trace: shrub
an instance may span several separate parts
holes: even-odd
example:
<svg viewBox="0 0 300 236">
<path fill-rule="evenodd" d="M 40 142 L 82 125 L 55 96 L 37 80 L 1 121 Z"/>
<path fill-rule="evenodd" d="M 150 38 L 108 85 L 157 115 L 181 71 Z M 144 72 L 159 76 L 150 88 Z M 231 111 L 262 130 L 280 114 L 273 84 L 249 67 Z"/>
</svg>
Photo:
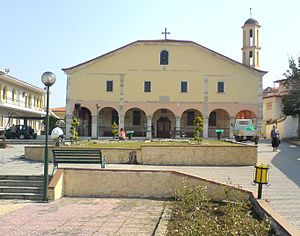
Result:
<svg viewBox="0 0 300 236">
<path fill-rule="evenodd" d="M 207 235 L 216 235 L 220 236 L 237 235 L 270 235 L 269 233 L 271 228 L 268 219 L 259 219 L 253 213 L 249 202 L 233 202 L 225 201 L 223 202 L 210 200 L 206 194 L 207 188 L 202 186 L 193 186 L 188 184 L 186 185 L 175 193 L 175 201 L 173 201 L 171 207 L 172 211 L 171 218 L 168 224 L 167 233 L 168 236 L 173 236 L 182 235 L 186 236 Z"/>
<path fill-rule="evenodd" d="M 71 138 L 71 143 L 73 144 L 77 142 L 78 140 L 78 136 L 77 127 L 79 126 L 79 122 L 77 118 L 74 117 L 72 121 L 70 131 L 71 135 L 70 140 Z"/>
<path fill-rule="evenodd" d="M 112 126 L 112 134 L 113 134 L 115 139 L 119 138 L 118 137 L 119 132 L 118 130 L 118 126 L 115 121 Z"/>
<path fill-rule="evenodd" d="M 194 128 L 194 140 L 198 142 L 199 142 L 203 139 L 201 138 L 200 138 L 199 134 L 203 129 L 203 122 L 202 118 L 198 116 L 198 117 L 195 118 L 193 122 Z"/>
</svg>

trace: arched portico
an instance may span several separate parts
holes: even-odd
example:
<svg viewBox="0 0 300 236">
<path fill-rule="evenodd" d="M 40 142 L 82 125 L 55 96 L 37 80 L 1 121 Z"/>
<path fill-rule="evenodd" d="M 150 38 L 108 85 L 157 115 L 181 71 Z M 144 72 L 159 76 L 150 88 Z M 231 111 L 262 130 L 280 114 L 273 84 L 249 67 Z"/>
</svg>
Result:
<svg viewBox="0 0 300 236">
<path fill-rule="evenodd" d="M 256 114 L 250 110 L 242 110 L 237 113 L 235 118 L 238 119 L 252 119 L 253 124 L 255 127 L 256 123 Z"/>
<path fill-rule="evenodd" d="M 181 123 L 180 125 L 182 133 L 186 137 L 193 137 L 194 135 L 194 126 L 193 122 L 196 117 L 203 117 L 200 111 L 199 111 L 195 109 L 188 109 L 184 111 L 181 116 Z M 203 134 L 201 131 L 200 136 L 203 136 Z"/>
<path fill-rule="evenodd" d="M 79 123 L 78 132 L 78 136 L 87 137 L 91 137 L 91 120 L 92 122 L 91 111 L 87 108 L 82 106 L 79 112 Z"/>
<path fill-rule="evenodd" d="M 112 124 L 115 122 L 117 125 L 119 122 L 119 118 L 118 111 L 115 109 L 111 107 L 104 107 L 99 111 L 98 120 L 98 137 L 109 137 L 113 136 L 112 131 Z"/>
<path fill-rule="evenodd" d="M 154 136 L 158 138 L 168 138 L 175 137 L 175 117 L 173 112 L 167 109 L 163 109 L 160 109 L 154 112 L 152 120 L 152 123 L 154 127 Z"/>
<path fill-rule="evenodd" d="M 215 137 L 217 136 L 216 131 L 217 129 L 221 129 L 224 130 L 223 137 L 229 138 L 230 134 L 230 118 L 229 114 L 226 110 L 222 109 L 216 109 L 212 111 L 211 111 L 209 115 L 208 126 L 208 137 Z"/>
<path fill-rule="evenodd" d="M 136 137 L 144 137 L 146 136 L 147 128 L 147 120 L 146 113 L 142 110 L 138 108 L 131 108 L 125 112 L 124 123 L 124 129 L 127 131 L 134 131 L 133 136 Z"/>
</svg>

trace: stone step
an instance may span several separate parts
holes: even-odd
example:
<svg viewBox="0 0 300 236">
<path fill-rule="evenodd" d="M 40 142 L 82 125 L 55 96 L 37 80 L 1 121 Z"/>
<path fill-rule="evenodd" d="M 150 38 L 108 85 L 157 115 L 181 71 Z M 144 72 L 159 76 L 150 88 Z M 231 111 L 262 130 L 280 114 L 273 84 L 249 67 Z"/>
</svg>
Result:
<svg viewBox="0 0 300 236">
<path fill-rule="evenodd" d="M 43 185 L 43 181 L 26 180 L 12 180 L 0 179 L 0 186 L 4 186 L 21 187 L 42 187 Z"/>
<path fill-rule="evenodd" d="M 42 194 L 28 193 L 0 193 L 0 199 L 14 199 L 27 200 L 38 201 L 42 200 Z"/>
<path fill-rule="evenodd" d="M 43 192 L 43 176 L 41 175 L 4 175 L 0 176 L 0 199 L 18 199 L 27 200 L 38 201 L 42 200 Z M 49 183 L 51 179 L 51 176 L 49 176 Z"/>
<path fill-rule="evenodd" d="M 0 193 L 32 193 L 41 194 L 43 190 L 43 188 L 41 187 L 18 187 L 12 186 L 14 187 L 10 186 L 0 186 Z"/>
<path fill-rule="evenodd" d="M 37 181 L 43 181 L 43 176 L 41 175 L 0 175 L 0 180 L 21 180 L 26 181 L 24 180 Z"/>
</svg>

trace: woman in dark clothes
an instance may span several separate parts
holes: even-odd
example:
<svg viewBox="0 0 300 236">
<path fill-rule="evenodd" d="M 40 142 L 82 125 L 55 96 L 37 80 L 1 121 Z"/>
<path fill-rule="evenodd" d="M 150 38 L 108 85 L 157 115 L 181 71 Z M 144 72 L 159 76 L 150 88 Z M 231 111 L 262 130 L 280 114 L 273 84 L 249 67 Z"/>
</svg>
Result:
<svg viewBox="0 0 300 236">
<path fill-rule="evenodd" d="M 270 136 L 271 136 L 272 141 L 273 153 L 275 150 L 276 152 L 279 145 L 279 132 L 275 125 L 273 125 L 273 128 L 272 128 Z"/>
</svg>

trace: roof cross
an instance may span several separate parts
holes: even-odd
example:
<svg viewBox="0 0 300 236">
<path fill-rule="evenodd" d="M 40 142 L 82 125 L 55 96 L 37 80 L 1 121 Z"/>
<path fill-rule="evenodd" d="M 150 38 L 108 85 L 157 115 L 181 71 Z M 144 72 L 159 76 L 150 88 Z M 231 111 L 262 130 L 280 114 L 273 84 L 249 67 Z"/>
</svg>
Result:
<svg viewBox="0 0 300 236">
<path fill-rule="evenodd" d="M 167 28 L 166 27 L 164 32 L 161 33 L 165 35 L 165 40 L 167 40 L 167 34 L 170 34 L 170 32 L 167 32 Z"/>
</svg>

